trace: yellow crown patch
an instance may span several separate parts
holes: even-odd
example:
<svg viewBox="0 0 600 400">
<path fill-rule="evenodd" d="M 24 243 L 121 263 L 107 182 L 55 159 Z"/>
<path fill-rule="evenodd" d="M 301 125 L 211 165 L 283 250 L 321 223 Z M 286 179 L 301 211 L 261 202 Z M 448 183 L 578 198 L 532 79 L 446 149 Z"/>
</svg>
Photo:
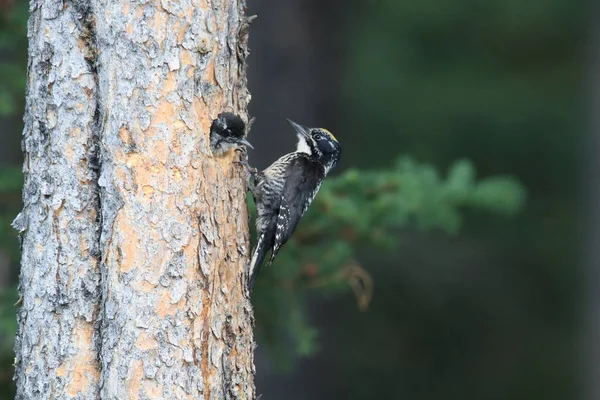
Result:
<svg viewBox="0 0 600 400">
<path fill-rule="evenodd" d="M 323 131 L 327 134 L 336 142 L 338 142 L 338 140 L 336 138 L 329 130 L 322 128 Z"/>
</svg>

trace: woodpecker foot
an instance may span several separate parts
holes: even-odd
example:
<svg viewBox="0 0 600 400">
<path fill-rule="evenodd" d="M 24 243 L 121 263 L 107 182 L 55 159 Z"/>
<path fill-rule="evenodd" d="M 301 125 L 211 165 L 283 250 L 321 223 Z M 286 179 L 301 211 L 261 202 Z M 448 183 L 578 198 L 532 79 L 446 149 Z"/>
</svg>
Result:
<svg viewBox="0 0 600 400">
<path fill-rule="evenodd" d="M 239 164 L 246 168 L 253 178 L 257 173 L 258 172 L 256 168 L 250 166 L 248 162 L 248 157 L 247 152 L 245 148 L 238 148 L 234 150 L 240 153 L 240 160 L 236 161 L 233 161 L 233 163 Z"/>
<path fill-rule="evenodd" d="M 259 173 L 257 169 L 249 165 L 248 160 L 247 150 L 244 148 L 239 148 L 234 151 L 241 153 L 240 154 L 240 160 L 232 163 L 239 164 L 245 168 L 248 172 L 250 176 L 247 189 L 252 193 L 254 193 L 255 185 L 256 174 Z"/>
</svg>

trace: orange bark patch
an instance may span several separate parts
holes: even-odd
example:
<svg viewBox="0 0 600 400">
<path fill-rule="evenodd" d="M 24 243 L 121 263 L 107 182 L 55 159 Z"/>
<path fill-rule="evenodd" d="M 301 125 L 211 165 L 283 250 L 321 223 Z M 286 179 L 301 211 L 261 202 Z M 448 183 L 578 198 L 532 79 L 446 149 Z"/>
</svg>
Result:
<svg viewBox="0 0 600 400">
<path fill-rule="evenodd" d="M 195 74 L 195 64 L 191 63 L 188 64 L 194 66 L 192 67 L 187 69 L 186 74 L 188 78 L 193 78 Z M 184 65 L 188 65 L 187 63 Z M 186 54 L 188 54 L 187 52 Z M 183 65 L 183 62 L 182 63 Z"/>
<path fill-rule="evenodd" d="M 175 108 L 173 104 L 168 101 L 163 97 L 154 113 L 151 123 L 152 125 L 156 125 L 161 123 L 165 123 L 169 124 L 170 122 L 174 120 L 175 114 Z"/>
<path fill-rule="evenodd" d="M 145 396 L 145 398 L 154 399 L 163 399 L 163 386 L 153 380 L 145 380 L 143 383 L 143 393 Z"/>
<path fill-rule="evenodd" d="M 170 150 L 168 144 L 162 141 L 157 141 L 155 144 L 154 149 L 154 153 L 158 159 L 163 165 L 166 164 L 170 153 Z"/>
<path fill-rule="evenodd" d="M 143 281 L 139 283 L 135 283 L 134 286 L 136 290 L 144 291 L 145 292 L 149 292 L 155 289 L 157 285 L 154 284 L 146 280 Z"/>
<path fill-rule="evenodd" d="M 201 101 L 195 101 L 193 105 L 197 120 L 199 121 L 201 125 L 202 131 L 203 132 L 208 129 L 210 125 L 208 115 L 209 117 L 209 112 L 207 107 L 205 103 Z"/>
<path fill-rule="evenodd" d="M 75 342 L 78 347 L 90 350 L 93 348 L 92 341 L 94 331 L 93 330 L 93 324 L 85 322 L 75 331 Z"/>
<path fill-rule="evenodd" d="M 127 383 L 128 393 L 132 398 L 136 399 L 138 398 L 143 376 L 143 363 L 139 360 L 133 360 L 130 370 L 129 378 Z"/>
<path fill-rule="evenodd" d="M 179 310 L 184 309 L 185 305 L 185 301 L 181 301 L 186 298 L 183 296 L 175 302 L 175 299 L 171 296 L 170 292 L 163 292 L 158 299 L 156 305 L 157 315 L 163 320 L 167 315 L 173 315 Z"/>
<path fill-rule="evenodd" d="M 178 42 L 180 45 L 183 41 L 185 37 L 185 33 L 186 33 L 189 27 L 189 25 L 188 23 L 184 23 L 181 28 L 178 34 Z"/>
<path fill-rule="evenodd" d="M 145 197 L 149 197 L 150 199 L 154 193 L 154 189 L 152 186 L 148 185 L 143 185 L 142 188 L 143 193 Z"/>
<path fill-rule="evenodd" d="M 56 376 L 59 377 L 64 377 L 67 375 L 67 371 L 66 364 L 62 363 L 56 370 Z"/>
<path fill-rule="evenodd" d="M 125 163 L 128 168 L 132 168 L 135 167 L 141 162 L 142 158 L 140 154 L 136 153 L 131 153 L 133 154 L 127 154 Z"/>
<path fill-rule="evenodd" d="M 187 128 L 187 127 L 183 121 L 178 119 L 172 125 L 173 129 L 176 130 L 186 130 Z"/>
<path fill-rule="evenodd" d="M 204 73 L 204 78 L 208 81 L 212 83 L 216 83 L 215 61 L 215 59 L 214 58 L 209 61 L 209 62 L 206 67 Z M 213 49 L 213 51 L 215 50 L 217 49 Z"/>
<path fill-rule="evenodd" d="M 164 12 L 156 12 L 153 19 L 150 20 L 149 25 L 150 29 L 155 33 L 155 37 L 160 46 L 162 44 L 166 36 L 167 20 L 167 14 Z"/>
<path fill-rule="evenodd" d="M 79 137 L 81 134 L 81 128 L 77 127 L 70 130 L 69 133 L 71 137 Z"/>
<path fill-rule="evenodd" d="M 157 341 L 153 335 L 147 332 L 141 332 L 136 342 L 136 345 L 139 349 L 144 351 L 149 350 L 157 349 L 159 346 Z"/>
<path fill-rule="evenodd" d="M 68 143 L 64 150 L 64 155 L 69 164 L 72 165 L 76 164 L 76 163 L 73 156 L 73 148 L 71 144 L 69 143 Z"/>
<path fill-rule="evenodd" d="M 166 78 L 163 82 L 163 87 L 161 91 L 161 94 L 163 97 L 177 89 L 176 88 L 176 76 L 174 71 L 169 71 Z"/>
<path fill-rule="evenodd" d="M 117 261 L 120 255 L 120 261 L 119 265 L 121 273 L 126 273 L 132 270 L 137 264 L 137 262 L 141 255 L 138 253 L 143 252 L 135 245 L 140 242 L 140 238 L 137 232 L 132 225 L 128 222 L 132 222 L 118 213 L 116 226 L 118 227 L 118 231 L 122 238 L 126 238 L 126 240 L 122 240 L 118 249 L 117 247 Z"/>
<path fill-rule="evenodd" d="M 211 168 L 207 166 L 206 165 L 203 169 L 204 175 L 205 180 L 209 182 L 216 182 L 218 177 L 218 174 L 215 168 Z"/>
<path fill-rule="evenodd" d="M 171 298 L 169 292 L 163 292 L 160 296 L 157 301 L 156 308 L 157 315 L 162 319 L 164 319 L 166 315 L 171 315 L 175 314 L 176 310 L 175 305 L 171 304 Z"/>
<path fill-rule="evenodd" d="M 77 364 L 73 373 L 71 382 L 67 386 L 67 392 L 70 396 L 75 397 L 78 393 L 82 392 L 86 392 L 88 387 L 90 383 L 90 379 L 95 382 L 99 379 L 99 372 L 95 366 L 87 364 L 88 365 Z"/>
<path fill-rule="evenodd" d="M 69 362 L 74 368 L 70 374 L 70 380 L 67 385 L 66 389 L 68 394 L 74 398 L 80 392 L 86 392 L 91 382 L 97 382 L 100 375 L 95 355 L 95 351 L 93 341 L 93 335 L 94 331 L 93 324 L 81 321 L 76 324 L 74 331 L 74 337 L 75 345 L 79 350 Z"/>
<path fill-rule="evenodd" d="M 171 170 L 173 171 L 172 175 L 172 179 L 178 182 L 181 182 L 183 179 L 181 172 L 178 168 L 174 167 L 172 167 Z"/>
<path fill-rule="evenodd" d="M 119 137 L 124 144 L 130 145 L 132 141 L 131 134 L 126 128 L 124 126 L 120 128 L 119 133 Z"/>
</svg>

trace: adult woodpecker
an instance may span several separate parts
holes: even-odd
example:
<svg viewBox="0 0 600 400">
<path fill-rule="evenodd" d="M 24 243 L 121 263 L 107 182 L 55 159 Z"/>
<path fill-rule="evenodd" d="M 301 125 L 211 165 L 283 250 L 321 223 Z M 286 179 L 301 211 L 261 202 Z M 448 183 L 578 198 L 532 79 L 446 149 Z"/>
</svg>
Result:
<svg viewBox="0 0 600 400">
<path fill-rule="evenodd" d="M 341 152 L 341 148 L 337 140 L 331 132 L 322 128 L 309 128 L 287 119 L 298 135 L 298 141 L 296 151 L 283 156 L 261 172 L 257 172 L 249 168 L 254 179 L 253 195 L 257 210 L 256 228 L 257 232 L 257 244 L 254 250 L 248 272 L 249 280 L 249 288 L 252 289 L 256 277 L 267 253 L 271 250 L 271 254 L 268 264 L 272 263 L 281 247 L 289 240 L 303 215 L 306 211 L 316 195 L 323 181 L 329 172 L 338 162 Z M 245 160 L 240 163 L 249 167 Z"/>
</svg>

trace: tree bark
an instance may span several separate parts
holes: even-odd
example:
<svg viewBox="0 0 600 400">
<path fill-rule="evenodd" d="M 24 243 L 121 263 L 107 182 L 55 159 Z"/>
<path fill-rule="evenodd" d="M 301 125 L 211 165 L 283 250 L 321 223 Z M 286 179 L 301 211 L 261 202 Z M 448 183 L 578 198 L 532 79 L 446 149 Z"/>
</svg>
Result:
<svg viewBox="0 0 600 400">
<path fill-rule="evenodd" d="M 21 292 L 22 300 L 16 349 L 16 379 L 19 399 L 254 399 L 252 311 L 245 289 L 244 269 L 249 257 L 248 215 L 246 205 L 246 173 L 233 161 L 236 155 L 231 152 L 217 159 L 210 154 L 208 131 L 213 118 L 222 110 L 234 111 L 247 120 L 246 108 L 250 97 L 246 87 L 247 24 L 244 0 L 193 0 L 133 2 L 114 0 L 32 1 L 28 89 L 24 136 L 25 166 L 24 209 L 13 225 L 22 233 Z"/>
<path fill-rule="evenodd" d="M 86 58 L 87 46 L 80 40 L 85 29 L 78 21 L 72 6 L 62 9 L 61 2 L 32 3 L 29 25 L 29 47 L 28 80 L 23 147 L 25 155 L 24 170 L 23 211 L 13 224 L 22 234 L 22 251 L 20 285 L 22 305 L 18 313 L 19 327 L 15 347 L 16 359 L 17 399 L 45 399 L 96 398 L 99 392 L 100 371 L 97 354 L 98 335 L 96 330 L 100 296 L 100 272 L 98 254 L 99 227 L 97 222 L 99 207 L 96 163 L 98 148 L 94 132 L 97 86 Z"/>
</svg>

